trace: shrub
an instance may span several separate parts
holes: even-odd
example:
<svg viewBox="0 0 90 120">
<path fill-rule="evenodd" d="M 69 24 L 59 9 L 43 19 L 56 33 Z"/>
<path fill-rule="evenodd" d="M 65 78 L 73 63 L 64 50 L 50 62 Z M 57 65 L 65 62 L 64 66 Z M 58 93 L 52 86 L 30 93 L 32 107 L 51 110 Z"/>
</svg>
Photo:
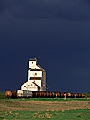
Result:
<svg viewBox="0 0 90 120">
<path fill-rule="evenodd" d="M 90 91 L 86 93 L 85 92 L 85 97 L 89 97 L 90 99 Z"/>
<path fill-rule="evenodd" d="M 6 98 L 5 93 L 6 92 L 1 92 L 0 90 L 0 99 L 5 99 Z"/>
</svg>

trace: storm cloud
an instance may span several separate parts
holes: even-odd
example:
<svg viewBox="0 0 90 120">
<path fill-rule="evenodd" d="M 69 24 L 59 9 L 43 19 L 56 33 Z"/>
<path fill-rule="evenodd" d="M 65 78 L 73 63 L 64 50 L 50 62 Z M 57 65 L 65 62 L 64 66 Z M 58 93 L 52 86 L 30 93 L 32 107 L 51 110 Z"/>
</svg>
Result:
<svg viewBox="0 0 90 120">
<path fill-rule="evenodd" d="M 10 14 L 12 16 L 16 18 L 31 19 L 42 19 L 47 18 L 45 19 L 54 18 L 62 19 L 77 20 L 90 20 L 90 7 L 89 0 L 60 0 L 55 0 L 57 1 L 53 0 L 7 0 L 9 1 L 5 0 L 1 0 L 0 3 L 0 13 L 6 15 Z"/>
<path fill-rule="evenodd" d="M 20 85 L 25 82 L 26 82 L 27 76 L 28 63 L 28 59 L 32 57 L 32 58 L 36 57 L 42 67 L 44 67 L 47 73 L 47 82 L 50 86 L 50 90 L 66 91 L 77 92 L 85 92 L 90 90 L 90 74 L 89 76 L 90 70 L 90 4 L 89 0 L 0 0 L 0 53 L 1 57 L 0 62 L 0 71 L 1 75 L 0 84 L 0 89 L 3 90 L 11 89 L 12 90 L 20 89 Z"/>
</svg>

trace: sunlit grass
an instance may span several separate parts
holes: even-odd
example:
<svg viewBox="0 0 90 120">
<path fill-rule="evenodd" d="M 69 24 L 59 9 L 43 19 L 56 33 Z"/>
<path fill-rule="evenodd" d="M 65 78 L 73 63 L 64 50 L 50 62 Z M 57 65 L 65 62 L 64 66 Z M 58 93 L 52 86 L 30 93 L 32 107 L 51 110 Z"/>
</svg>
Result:
<svg viewBox="0 0 90 120">
<path fill-rule="evenodd" d="M 2 100 L 14 101 L 90 101 L 90 97 L 89 99 L 85 98 L 65 98 L 67 99 L 61 98 L 22 98 L 10 99 L 6 99 L 8 98 Z M 0 99 L 1 100 L 3 99 Z"/>
<path fill-rule="evenodd" d="M 54 120 L 90 120 L 90 110 L 86 109 L 88 110 L 72 110 L 58 111 L 44 111 L 40 112 L 32 111 L 12 111 L 6 112 L 8 111 L 4 112 L 0 112 L 0 120 L 35 120 L 33 119 L 38 120 L 44 119 L 47 120 L 47 119 Z"/>
</svg>

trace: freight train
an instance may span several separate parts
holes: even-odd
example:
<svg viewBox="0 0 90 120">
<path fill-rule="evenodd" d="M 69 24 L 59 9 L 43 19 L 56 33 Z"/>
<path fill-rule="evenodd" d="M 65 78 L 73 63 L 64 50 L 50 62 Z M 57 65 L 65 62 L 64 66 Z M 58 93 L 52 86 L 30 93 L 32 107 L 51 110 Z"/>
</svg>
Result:
<svg viewBox="0 0 90 120">
<path fill-rule="evenodd" d="M 48 91 L 34 91 L 24 90 L 21 90 L 17 91 L 7 91 L 5 92 L 5 96 L 8 98 L 84 98 L 85 96 L 85 94 L 83 93 L 77 93 L 63 92 Z"/>
</svg>

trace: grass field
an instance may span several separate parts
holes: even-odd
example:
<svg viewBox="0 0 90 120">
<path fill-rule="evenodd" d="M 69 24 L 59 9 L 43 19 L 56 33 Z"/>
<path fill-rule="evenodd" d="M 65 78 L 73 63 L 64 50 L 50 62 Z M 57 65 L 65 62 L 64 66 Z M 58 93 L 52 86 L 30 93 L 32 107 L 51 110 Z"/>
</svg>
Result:
<svg viewBox="0 0 90 120">
<path fill-rule="evenodd" d="M 64 111 L 45 111 L 39 112 L 35 111 L 37 112 L 33 111 L 14 111 L 4 112 L 0 112 L 0 120 L 35 120 L 33 119 L 38 120 L 45 119 L 45 120 L 49 119 L 54 120 L 90 120 L 90 110 L 66 110 Z"/>
<path fill-rule="evenodd" d="M 0 99 L 1 100 L 14 101 L 90 101 L 90 98 L 65 98 L 67 99 L 63 98 L 22 98 L 10 99 L 6 98 L 4 99 Z"/>
<path fill-rule="evenodd" d="M 44 119 L 46 120 L 48 119 L 53 120 L 90 120 L 90 99 L 70 99 L 70 98 L 66 100 L 58 98 L 48 98 L 50 99 L 46 98 L 35 98 L 30 99 L 1 99 L 0 102 L 0 120 L 35 120 L 33 119 L 38 120 Z"/>
</svg>

